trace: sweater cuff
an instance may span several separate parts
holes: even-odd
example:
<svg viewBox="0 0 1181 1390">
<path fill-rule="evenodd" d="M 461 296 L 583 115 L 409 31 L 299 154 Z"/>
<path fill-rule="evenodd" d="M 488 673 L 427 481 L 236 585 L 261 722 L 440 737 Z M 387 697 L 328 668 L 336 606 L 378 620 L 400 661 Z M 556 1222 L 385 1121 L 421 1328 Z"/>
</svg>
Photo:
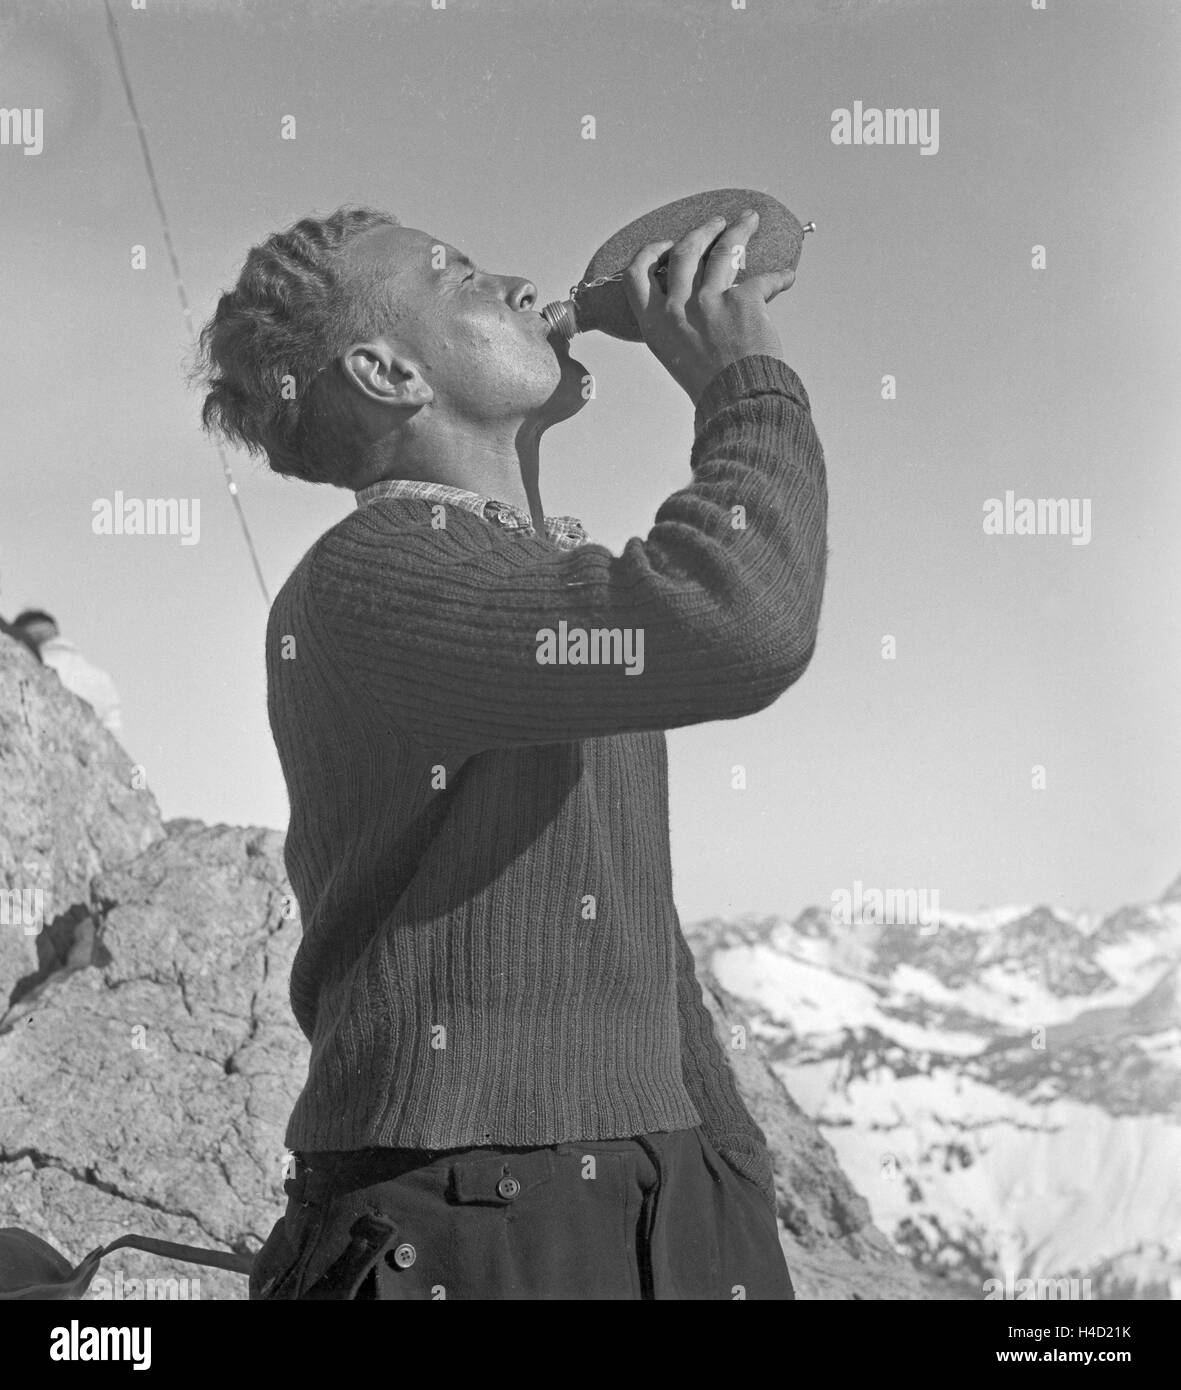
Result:
<svg viewBox="0 0 1181 1390">
<path fill-rule="evenodd" d="M 794 370 L 779 358 L 762 354 L 752 354 L 727 365 L 711 379 L 698 401 L 695 412 L 695 436 L 700 434 L 708 420 L 722 408 L 738 400 L 763 394 L 786 395 L 795 399 L 806 410 L 810 410 L 810 402 L 804 387 Z"/>
</svg>

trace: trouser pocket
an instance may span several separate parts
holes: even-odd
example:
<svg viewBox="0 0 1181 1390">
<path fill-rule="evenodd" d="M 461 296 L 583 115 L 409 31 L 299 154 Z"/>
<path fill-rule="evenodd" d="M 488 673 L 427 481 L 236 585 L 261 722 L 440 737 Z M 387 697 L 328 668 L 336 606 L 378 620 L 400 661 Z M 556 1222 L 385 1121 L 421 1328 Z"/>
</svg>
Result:
<svg viewBox="0 0 1181 1390">
<path fill-rule="evenodd" d="M 253 1301 L 277 1301 L 297 1298 L 301 1277 L 314 1248 L 326 1216 L 323 1208 L 291 1201 L 284 1216 L 277 1221 L 263 1246 L 255 1257 L 249 1279 L 249 1298 Z"/>
<path fill-rule="evenodd" d="M 775 1217 L 756 1185 L 738 1174 L 717 1151 L 699 1128 L 660 1136 L 654 1148 L 661 1166 L 661 1182 L 650 1246 L 655 1300 L 792 1300 L 794 1294 L 779 1240 Z"/>
<path fill-rule="evenodd" d="M 539 1152 L 464 1156 L 454 1161 L 443 1216 L 454 1249 L 466 1252 L 458 1270 L 479 1270 L 484 1289 L 465 1277 L 457 1296 L 517 1300 L 637 1301 L 642 1296 L 637 1236 L 643 1200 L 642 1173 L 648 1166 L 643 1151 L 626 1140 L 562 1144 Z"/>
</svg>

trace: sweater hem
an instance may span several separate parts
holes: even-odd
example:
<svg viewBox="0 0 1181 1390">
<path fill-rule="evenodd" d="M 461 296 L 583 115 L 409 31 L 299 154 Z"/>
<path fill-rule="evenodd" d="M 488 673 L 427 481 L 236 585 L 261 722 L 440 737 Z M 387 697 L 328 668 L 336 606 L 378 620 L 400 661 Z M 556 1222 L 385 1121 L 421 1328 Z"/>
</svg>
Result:
<svg viewBox="0 0 1181 1390">
<path fill-rule="evenodd" d="M 678 1131 L 703 1126 L 703 1119 L 691 1102 L 665 1111 L 623 1119 L 602 1119 L 589 1123 L 572 1116 L 549 1126 L 499 1124 L 462 1126 L 458 1128 L 423 1130 L 412 1126 L 374 1125 L 362 1129 L 318 1128 L 291 1122 L 285 1135 L 286 1148 L 295 1152 L 349 1152 L 373 1148 L 383 1148 L 440 1151 L 491 1146 L 524 1147 L 547 1147 L 561 1143 L 631 1138 L 646 1134 Z"/>
</svg>

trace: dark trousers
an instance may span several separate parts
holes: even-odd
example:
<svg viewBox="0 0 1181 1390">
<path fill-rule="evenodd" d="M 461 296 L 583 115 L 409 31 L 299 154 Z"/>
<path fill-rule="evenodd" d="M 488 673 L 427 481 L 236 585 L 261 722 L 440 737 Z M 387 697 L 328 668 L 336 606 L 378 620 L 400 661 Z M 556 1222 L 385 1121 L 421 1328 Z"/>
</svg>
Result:
<svg viewBox="0 0 1181 1390">
<path fill-rule="evenodd" d="M 287 1181 L 288 1206 L 254 1262 L 249 1293 L 254 1300 L 547 1300 L 688 1300 L 794 1299 L 771 1208 L 753 1183 L 733 1170 L 697 1128 L 620 1140 L 576 1142 L 541 1148 L 487 1147 L 441 1152 L 381 1149 L 342 1154 L 298 1154 L 295 1175 Z"/>
</svg>

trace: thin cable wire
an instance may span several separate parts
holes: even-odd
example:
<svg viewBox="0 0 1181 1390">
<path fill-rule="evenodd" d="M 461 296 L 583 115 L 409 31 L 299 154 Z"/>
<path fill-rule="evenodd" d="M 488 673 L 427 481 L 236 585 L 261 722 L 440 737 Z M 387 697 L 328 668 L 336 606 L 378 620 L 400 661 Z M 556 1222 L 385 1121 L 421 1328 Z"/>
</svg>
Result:
<svg viewBox="0 0 1181 1390">
<path fill-rule="evenodd" d="M 161 223 L 163 235 L 190 341 L 196 348 L 197 336 L 194 328 L 191 309 L 168 219 L 151 156 L 146 133 L 138 112 L 121 42 L 109 1 L 103 0 L 109 32 L 124 92 L 137 132 L 148 180 Z M 270 597 L 228 458 L 221 443 L 215 440 L 214 445 L 221 463 L 227 489 L 236 512 L 258 581 L 268 606 Z"/>
</svg>

